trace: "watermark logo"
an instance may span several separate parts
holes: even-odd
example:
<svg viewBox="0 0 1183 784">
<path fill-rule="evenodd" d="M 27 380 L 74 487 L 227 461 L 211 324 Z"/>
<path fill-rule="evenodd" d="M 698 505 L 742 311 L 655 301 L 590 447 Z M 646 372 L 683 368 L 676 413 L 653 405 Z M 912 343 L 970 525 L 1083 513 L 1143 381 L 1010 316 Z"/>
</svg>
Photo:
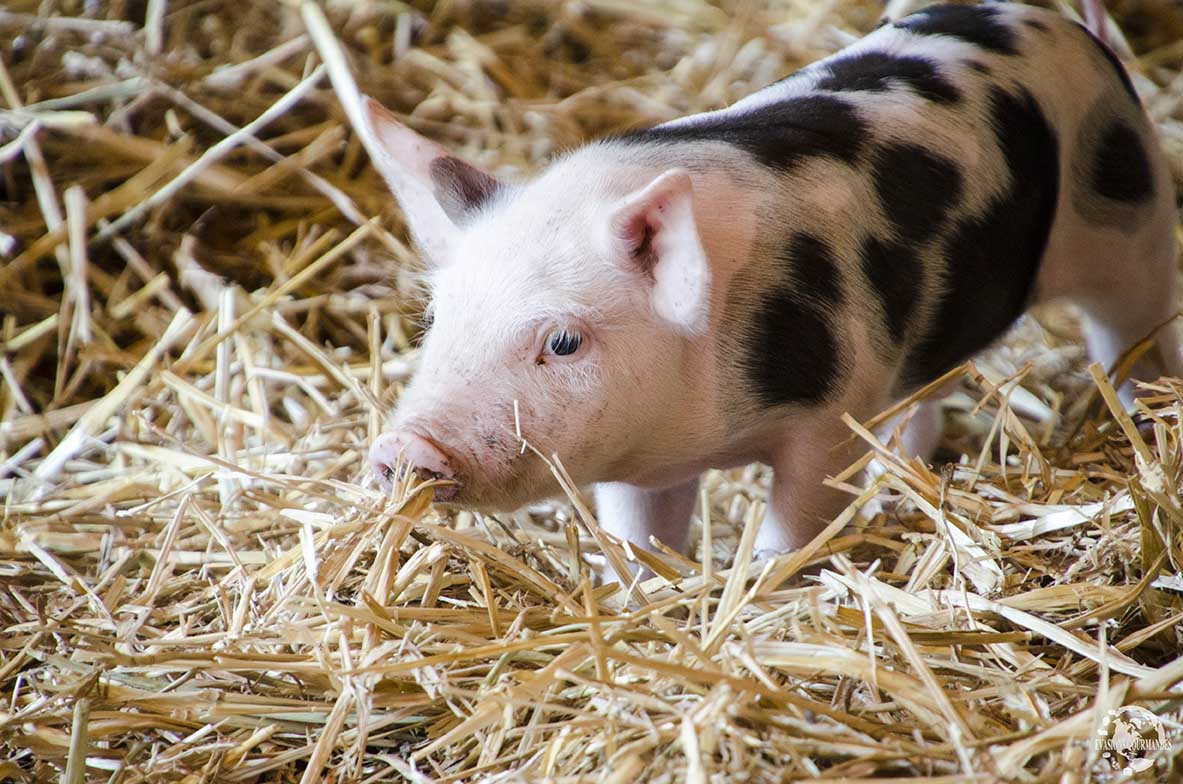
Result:
<svg viewBox="0 0 1183 784">
<path fill-rule="evenodd" d="M 1102 760 L 1115 770 L 1119 770 L 1128 777 L 1148 770 L 1154 766 L 1153 752 L 1167 747 L 1167 737 L 1163 723 L 1153 712 L 1141 707 L 1131 705 L 1109 710 L 1097 730 L 1097 735 L 1094 742 Z"/>
</svg>

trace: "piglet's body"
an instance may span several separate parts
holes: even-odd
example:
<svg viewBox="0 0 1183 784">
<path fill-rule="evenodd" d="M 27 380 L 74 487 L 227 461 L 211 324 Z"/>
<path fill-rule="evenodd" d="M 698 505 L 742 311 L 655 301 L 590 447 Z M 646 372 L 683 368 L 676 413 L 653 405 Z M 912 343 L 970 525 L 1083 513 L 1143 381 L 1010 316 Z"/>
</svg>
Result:
<svg viewBox="0 0 1183 784">
<path fill-rule="evenodd" d="M 1087 31 L 1055 14 L 1016 5 L 937 6 L 878 29 L 861 41 L 729 107 L 586 146 L 555 161 L 528 184 L 503 184 L 461 162 L 372 106 L 363 138 L 401 203 L 429 265 L 434 323 L 426 336 L 419 372 L 400 400 L 389 431 L 373 443 L 371 461 L 384 474 L 401 454 L 426 474 L 456 480 L 439 498 L 476 508 L 507 509 L 556 490 L 545 463 L 522 447 L 517 432 L 544 454 L 557 453 L 578 483 L 595 483 L 599 520 L 609 531 L 644 546 L 652 536 L 682 548 L 701 470 L 759 460 L 776 471 L 769 509 L 756 544 L 760 551 L 784 551 L 806 543 L 845 501 L 821 480 L 848 465 L 842 412 L 863 420 L 991 344 L 1032 303 L 1066 297 L 1084 309 L 1090 355 L 1107 365 L 1176 311 L 1174 192 L 1149 124 L 1122 67 Z M 1133 373 L 1139 378 L 1180 371 L 1178 331 L 1169 328 Z M 931 405 L 918 412 L 905 439 L 914 452 L 927 455 L 940 435 L 937 410 Z"/>
</svg>

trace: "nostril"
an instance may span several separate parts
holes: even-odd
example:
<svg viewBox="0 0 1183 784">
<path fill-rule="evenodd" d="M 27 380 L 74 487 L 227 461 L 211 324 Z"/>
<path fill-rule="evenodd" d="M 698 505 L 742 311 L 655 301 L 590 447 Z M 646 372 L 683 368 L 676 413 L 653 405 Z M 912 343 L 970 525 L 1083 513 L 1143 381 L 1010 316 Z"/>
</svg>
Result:
<svg viewBox="0 0 1183 784">
<path fill-rule="evenodd" d="M 384 433 L 375 439 L 369 450 L 369 461 L 372 470 L 384 488 L 389 489 L 395 477 L 393 472 L 402 455 L 403 449 L 402 444 L 395 433 Z"/>
<path fill-rule="evenodd" d="M 418 478 L 424 481 L 435 479 L 454 479 L 456 475 L 452 462 L 445 452 L 429 438 L 405 431 L 397 431 L 383 434 L 376 438 L 370 449 L 369 456 L 371 467 L 384 488 L 389 489 L 396 477 L 393 472 L 400 463 L 408 470 L 413 471 Z M 436 499 L 443 500 L 455 496 L 456 488 L 451 486 L 446 488 L 437 488 Z"/>
</svg>

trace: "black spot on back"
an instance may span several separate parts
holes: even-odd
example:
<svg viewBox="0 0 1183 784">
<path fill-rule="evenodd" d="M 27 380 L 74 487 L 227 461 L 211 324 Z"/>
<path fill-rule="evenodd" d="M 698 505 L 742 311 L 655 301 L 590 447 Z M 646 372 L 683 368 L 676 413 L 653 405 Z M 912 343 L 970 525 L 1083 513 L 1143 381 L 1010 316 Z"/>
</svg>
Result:
<svg viewBox="0 0 1183 784">
<path fill-rule="evenodd" d="M 966 66 L 975 71 L 984 75 L 988 75 L 992 73 L 992 69 L 986 64 L 976 60 L 968 59 L 963 62 Z"/>
<path fill-rule="evenodd" d="M 1042 21 L 1035 19 L 1025 19 L 1021 22 L 1026 26 L 1042 33 L 1050 33 L 1050 27 Z"/>
<path fill-rule="evenodd" d="M 823 156 L 847 162 L 854 162 L 868 132 L 868 125 L 848 102 L 831 95 L 809 94 L 743 112 L 706 117 L 693 123 L 654 127 L 622 136 L 617 140 L 626 143 L 671 143 L 701 141 L 722 142 L 746 151 L 767 167 L 785 171 L 812 157 Z"/>
<path fill-rule="evenodd" d="M 904 362 L 904 384 L 911 387 L 925 383 L 989 345 L 1013 323 L 1026 307 L 1046 247 L 1057 205 L 1059 186 L 1059 144 L 1056 134 L 1031 94 L 1021 87 L 1014 95 L 996 86 L 989 95 L 992 129 L 1009 173 L 1009 183 L 980 214 L 968 216 L 953 226 L 945 245 L 946 275 L 936 317 Z"/>
<path fill-rule="evenodd" d="M 1134 102 L 1140 105 L 1141 101 L 1125 68 L 1113 51 L 1102 41 L 1095 36 L 1088 28 L 1077 22 L 1077 26 L 1093 44 L 1109 63 L 1112 69 L 1122 84 L 1126 92 Z"/>
<path fill-rule="evenodd" d="M 1109 199 L 1123 202 L 1138 203 L 1148 200 L 1153 194 L 1153 176 L 1146 150 L 1136 130 L 1122 120 L 1115 120 L 1109 123 L 1102 134 L 1090 171 L 1090 185 L 1095 192 Z"/>
<path fill-rule="evenodd" d="M 743 338 L 741 366 L 752 382 L 757 400 L 765 407 L 794 403 L 807 405 L 821 403 L 833 392 L 839 377 L 838 342 L 828 313 L 843 300 L 837 265 L 831 248 L 814 235 L 802 232 L 794 235 L 778 259 L 783 275 L 782 281 L 765 293 L 752 314 L 752 329 Z"/>
<path fill-rule="evenodd" d="M 889 90 L 896 84 L 905 84 L 921 97 L 939 103 L 955 103 L 962 97 L 959 89 L 941 75 L 935 63 L 927 58 L 916 56 L 898 56 L 878 51 L 867 51 L 859 54 L 839 58 L 826 63 L 829 74 L 817 82 L 816 89 L 836 91 L 860 91 L 881 92 Z"/>
<path fill-rule="evenodd" d="M 951 160 L 919 146 L 899 143 L 886 145 L 875 151 L 871 178 L 885 214 L 894 225 L 898 239 L 906 243 L 918 244 L 927 240 L 942 224 L 949 210 L 956 206 L 962 195 L 962 176 L 960 168 Z"/>
<path fill-rule="evenodd" d="M 863 243 L 861 254 L 861 264 L 863 272 L 881 303 L 887 328 L 893 342 L 898 344 L 904 336 L 914 311 L 918 304 L 915 298 L 922 289 L 924 272 L 914 249 L 899 243 L 885 241 L 870 235 Z"/>
<path fill-rule="evenodd" d="M 887 328 L 892 340 L 897 343 L 903 338 L 916 305 L 915 296 L 920 289 L 924 272 L 917 257 L 918 251 L 944 227 L 949 213 L 961 200 L 963 192 L 962 171 L 953 161 L 919 146 L 894 142 L 879 148 L 874 153 L 870 176 L 883 212 L 892 225 L 893 241 L 871 236 L 864 241 L 861 254 L 863 272 L 880 300 Z"/>
<path fill-rule="evenodd" d="M 820 307 L 835 307 L 841 303 L 843 297 L 838 269 L 832 250 L 822 239 L 805 232 L 797 232 L 793 237 L 787 249 L 782 255 L 781 262 L 790 269 L 794 289 L 800 297 Z"/>
<path fill-rule="evenodd" d="M 1018 53 L 1014 31 L 998 18 L 998 9 L 989 6 L 973 5 L 938 5 L 924 9 L 897 22 L 895 26 L 921 35 L 947 35 L 996 53 L 1010 55 Z"/>
<path fill-rule="evenodd" d="M 501 186 L 498 181 L 483 171 L 458 158 L 450 156 L 445 156 L 434 159 L 431 163 L 429 170 L 433 185 L 433 191 L 445 213 L 454 221 L 461 221 L 470 213 L 480 208 L 497 193 Z"/>
</svg>

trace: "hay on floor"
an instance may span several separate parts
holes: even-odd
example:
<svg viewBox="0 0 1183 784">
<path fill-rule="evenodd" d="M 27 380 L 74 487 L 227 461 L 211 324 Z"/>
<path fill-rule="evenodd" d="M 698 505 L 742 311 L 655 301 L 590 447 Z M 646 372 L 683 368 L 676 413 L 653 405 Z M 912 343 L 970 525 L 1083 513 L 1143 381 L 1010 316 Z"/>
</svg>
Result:
<svg viewBox="0 0 1183 784">
<path fill-rule="evenodd" d="M 1141 431 L 1120 408 L 1102 370 L 1085 367 L 1070 313 L 1023 319 L 1005 346 L 961 371 L 947 407 L 946 465 L 934 467 L 899 458 L 861 423 L 849 424 L 886 469 L 865 491 L 849 474 L 832 480 L 852 490 L 852 508 L 805 551 L 753 564 L 750 535 L 763 507 L 768 478 L 761 467 L 705 475 L 692 556 L 645 556 L 658 577 L 626 587 L 600 584 L 588 555 L 631 556 L 601 533 L 578 494 L 512 515 L 440 517 L 413 486 L 384 496 L 365 473 L 364 450 L 415 364 L 419 312 L 404 226 L 330 89 L 298 4 L 214 0 L 8 1 L 0 23 L 0 780 L 32 782 L 594 781 L 1078 781 L 1116 780 L 1094 739 L 1112 709 L 1132 703 L 1157 713 L 1170 739 L 1150 780 L 1175 780 L 1180 742 L 1183 382 L 1166 378 L 1147 386 Z M 324 11 L 360 85 L 420 131 L 507 177 L 531 172 L 552 153 L 591 137 L 726 104 L 871 30 L 883 8 L 864 0 L 628 3 L 616 0 L 404 3 L 330 1 Z M 1179 179 L 1183 176 L 1183 11 L 1167 0 L 1127 0 L 1113 6 L 1112 39 L 1126 53 Z"/>
</svg>

